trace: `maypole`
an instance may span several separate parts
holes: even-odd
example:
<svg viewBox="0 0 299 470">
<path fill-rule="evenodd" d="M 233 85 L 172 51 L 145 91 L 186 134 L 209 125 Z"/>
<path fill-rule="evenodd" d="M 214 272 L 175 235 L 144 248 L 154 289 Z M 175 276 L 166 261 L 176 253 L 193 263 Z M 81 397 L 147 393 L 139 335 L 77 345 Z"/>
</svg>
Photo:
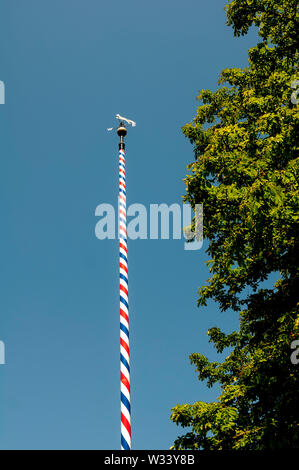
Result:
<svg viewBox="0 0 299 470">
<path fill-rule="evenodd" d="M 119 149 L 119 257 L 120 279 L 120 381 L 121 403 L 121 450 L 131 450 L 131 410 L 130 387 L 130 363 L 129 340 L 129 316 L 128 293 L 128 269 L 127 246 L 126 208 L 126 186 L 125 163 L 125 148 L 124 137 L 128 134 L 125 126 L 122 121 L 116 131 L 120 138 Z"/>
</svg>

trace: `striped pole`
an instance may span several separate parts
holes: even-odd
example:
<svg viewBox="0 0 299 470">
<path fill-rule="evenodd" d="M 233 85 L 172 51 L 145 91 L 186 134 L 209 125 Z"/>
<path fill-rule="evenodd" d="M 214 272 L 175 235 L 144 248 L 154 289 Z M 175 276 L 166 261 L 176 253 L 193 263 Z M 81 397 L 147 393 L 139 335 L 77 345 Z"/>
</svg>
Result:
<svg viewBox="0 0 299 470">
<path fill-rule="evenodd" d="M 117 132 L 120 137 L 119 152 L 119 256 L 120 278 L 120 374 L 121 408 L 121 450 L 131 450 L 131 418 L 130 395 L 130 364 L 129 341 L 129 317 L 128 294 L 128 270 L 127 247 L 126 210 L 126 190 L 125 167 L 125 149 L 124 138 L 127 132 L 125 127 L 121 121 Z"/>
</svg>

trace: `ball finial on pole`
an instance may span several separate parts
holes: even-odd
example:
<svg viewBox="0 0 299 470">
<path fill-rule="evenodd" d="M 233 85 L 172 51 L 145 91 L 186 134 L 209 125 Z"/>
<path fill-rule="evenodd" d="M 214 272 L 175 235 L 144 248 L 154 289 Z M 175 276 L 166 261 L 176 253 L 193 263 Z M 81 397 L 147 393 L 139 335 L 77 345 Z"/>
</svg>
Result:
<svg viewBox="0 0 299 470">
<path fill-rule="evenodd" d="M 117 130 L 117 134 L 121 137 L 125 137 L 127 133 L 127 130 L 123 122 L 120 122 L 120 124 Z"/>
<path fill-rule="evenodd" d="M 124 141 L 124 137 L 126 136 L 127 132 L 127 130 L 123 122 L 120 122 L 120 124 L 117 130 L 117 133 L 119 136 L 120 137 L 119 150 L 124 150 L 125 146 Z"/>
</svg>

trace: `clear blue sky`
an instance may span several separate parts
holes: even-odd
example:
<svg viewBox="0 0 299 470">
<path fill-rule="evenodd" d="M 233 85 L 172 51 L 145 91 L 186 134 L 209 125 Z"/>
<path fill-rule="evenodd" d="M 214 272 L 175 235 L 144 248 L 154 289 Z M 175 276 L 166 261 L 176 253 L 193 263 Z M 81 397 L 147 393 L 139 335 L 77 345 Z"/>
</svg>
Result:
<svg viewBox="0 0 299 470">
<path fill-rule="evenodd" d="M 255 34 L 237 40 L 226 23 L 223 1 L 170 0 L 145 2 L 134 0 L 106 2 L 95 0 L 0 0 L 0 79 L 6 84 L 6 104 L 0 106 L 1 252 L 0 339 L 5 342 L 7 364 L 0 367 L 0 449 L 120 449 L 118 241 L 99 241 L 94 235 L 96 206 L 102 202 L 117 205 L 117 136 L 106 132 L 106 128 L 115 124 L 114 115 L 120 113 L 137 121 L 137 127 L 129 133 L 127 140 L 127 203 L 179 203 L 185 191 L 183 181 L 187 164 L 193 160 L 192 148 L 181 132 L 181 127 L 192 119 L 197 107 L 196 96 L 201 88 L 216 89 L 219 72 L 226 67 L 247 65 L 247 51 L 256 41 Z M 205 310 L 196 308 L 197 289 L 209 275 L 205 265 L 207 241 L 201 251 L 184 251 L 182 240 L 129 240 L 132 392 L 132 444 L 134 449 L 168 449 L 183 430 L 169 420 L 171 407 L 179 403 L 214 400 L 219 392 L 199 383 L 187 356 L 194 352 L 202 352 L 212 359 L 217 357 L 206 335 L 207 328 L 217 325 L 230 332 L 238 323 L 233 313 L 221 313 L 212 301 Z"/>
</svg>

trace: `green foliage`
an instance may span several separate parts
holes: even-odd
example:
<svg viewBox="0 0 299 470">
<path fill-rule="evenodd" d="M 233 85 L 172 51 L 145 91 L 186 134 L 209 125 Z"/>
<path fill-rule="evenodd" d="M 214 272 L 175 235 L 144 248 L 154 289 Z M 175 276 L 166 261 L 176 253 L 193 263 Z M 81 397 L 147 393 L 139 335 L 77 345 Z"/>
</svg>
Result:
<svg viewBox="0 0 299 470">
<path fill-rule="evenodd" d="M 196 203 L 204 203 L 204 235 L 209 241 L 208 253 L 211 278 L 199 290 L 198 306 L 205 306 L 209 299 L 216 301 L 222 311 L 231 310 L 239 313 L 240 329 L 228 335 L 213 327 L 207 334 L 220 354 L 228 347 L 231 351 L 223 362 L 211 362 L 202 354 L 191 354 L 190 359 L 195 366 L 200 381 L 207 381 L 208 387 L 219 382 L 222 393 L 215 403 L 198 402 L 192 405 L 178 405 L 172 409 L 171 420 L 183 427 L 191 427 L 191 431 L 175 440 L 174 449 L 269 449 L 299 447 L 299 413 L 298 408 L 299 368 L 290 361 L 290 343 L 299 337 L 298 292 L 298 176 L 298 106 L 291 103 L 292 83 L 297 78 L 298 50 L 298 2 L 293 0 L 231 0 L 227 6 L 228 25 L 232 25 L 236 36 L 246 34 L 251 25 L 257 26 L 261 41 L 249 51 L 249 65 L 243 69 L 223 69 L 219 79 L 219 89 L 215 92 L 202 89 L 197 99 L 201 102 L 194 120 L 182 129 L 194 147 L 195 161 L 188 166 L 190 171 L 185 180 L 187 193 L 184 199 L 194 207 Z M 260 284 L 272 273 L 280 272 L 280 278 L 271 289 L 263 289 Z"/>
</svg>

